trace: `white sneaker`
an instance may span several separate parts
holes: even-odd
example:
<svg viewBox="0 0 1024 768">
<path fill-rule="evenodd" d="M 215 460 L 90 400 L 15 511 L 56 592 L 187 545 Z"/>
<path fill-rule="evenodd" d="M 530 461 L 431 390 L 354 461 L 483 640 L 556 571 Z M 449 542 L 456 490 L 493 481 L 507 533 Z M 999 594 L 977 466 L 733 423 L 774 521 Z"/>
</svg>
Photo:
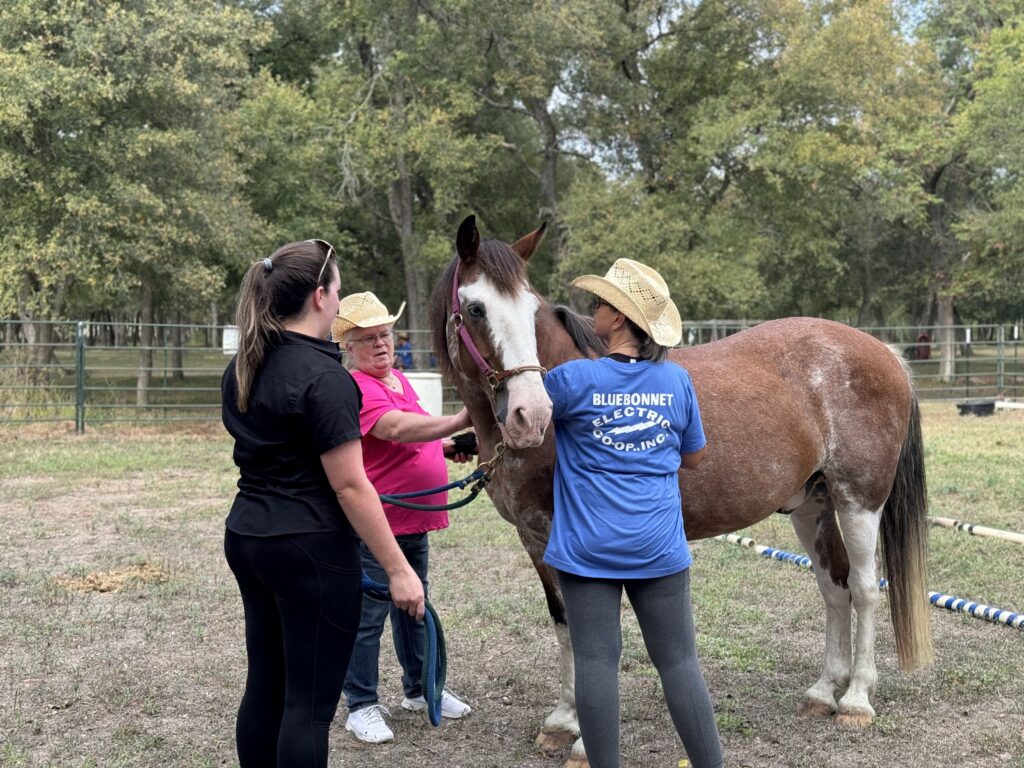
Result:
<svg viewBox="0 0 1024 768">
<path fill-rule="evenodd" d="M 472 711 L 471 707 L 446 689 L 442 691 L 441 713 L 444 718 L 455 719 L 460 719 Z M 404 709 L 412 711 L 422 711 L 427 709 L 426 698 L 422 695 L 411 699 L 404 698 L 401 705 Z"/>
<path fill-rule="evenodd" d="M 382 743 L 394 740 L 394 734 L 384 721 L 384 717 L 392 715 L 385 705 L 375 704 L 352 712 L 348 716 L 345 726 L 346 730 L 352 732 L 358 740 L 368 743 Z"/>
</svg>

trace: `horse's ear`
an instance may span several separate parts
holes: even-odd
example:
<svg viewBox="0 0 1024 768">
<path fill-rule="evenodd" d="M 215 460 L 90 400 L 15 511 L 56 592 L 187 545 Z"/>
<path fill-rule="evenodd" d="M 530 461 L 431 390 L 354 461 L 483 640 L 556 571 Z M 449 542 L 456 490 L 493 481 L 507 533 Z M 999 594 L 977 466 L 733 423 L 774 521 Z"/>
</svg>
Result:
<svg viewBox="0 0 1024 768">
<path fill-rule="evenodd" d="M 544 222 L 538 229 L 531 233 L 522 237 L 510 246 L 520 255 L 523 260 L 528 262 L 531 257 L 543 240 L 548 223 Z"/>
<path fill-rule="evenodd" d="M 456 250 L 461 260 L 467 264 L 473 262 L 476 258 L 478 251 L 480 240 L 479 233 L 475 223 L 475 216 L 470 214 L 461 224 L 458 230 L 456 241 Z"/>
</svg>

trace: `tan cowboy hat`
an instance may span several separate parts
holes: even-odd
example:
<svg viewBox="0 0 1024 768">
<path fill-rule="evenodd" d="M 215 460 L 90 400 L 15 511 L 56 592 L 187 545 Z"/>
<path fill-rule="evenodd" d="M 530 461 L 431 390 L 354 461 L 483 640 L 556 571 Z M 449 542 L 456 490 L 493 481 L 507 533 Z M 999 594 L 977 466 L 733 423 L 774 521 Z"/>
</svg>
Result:
<svg viewBox="0 0 1024 768">
<path fill-rule="evenodd" d="M 401 315 L 405 307 L 404 300 L 395 315 L 389 314 L 385 305 L 371 292 L 363 292 L 349 295 L 343 298 L 340 303 L 337 315 L 332 324 L 331 332 L 333 340 L 337 342 L 342 341 L 345 333 L 355 327 L 365 328 L 394 323 Z"/>
<path fill-rule="evenodd" d="M 670 297 L 667 285 L 657 271 L 632 259 L 621 258 L 615 261 L 604 277 L 593 275 L 583 275 L 573 280 L 571 285 L 592 293 L 610 304 L 641 328 L 657 344 L 668 347 L 674 346 L 680 342 L 682 334 L 682 323 L 678 310 Z"/>
</svg>

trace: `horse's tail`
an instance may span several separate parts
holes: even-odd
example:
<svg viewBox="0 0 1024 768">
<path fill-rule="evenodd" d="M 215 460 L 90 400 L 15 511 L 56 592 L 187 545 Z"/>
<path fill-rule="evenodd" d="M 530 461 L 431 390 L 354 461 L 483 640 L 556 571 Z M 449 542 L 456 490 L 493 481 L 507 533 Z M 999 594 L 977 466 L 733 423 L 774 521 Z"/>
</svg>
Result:
<svg viewBox="0 0 1024 768">
<path fill-rule="evenodd" d="M 888 597 L 899 662 L 902 669 L 909 671 L 928 665 L 933 661 L 933 654 L 926 587 L 928 522 L 927 515 L 927 496 L 919 404 L 915 395 L 913 399 L 908 432 L 902 447 L 893 487 L 884 507 L 881 520 L 882 549 L 888 578 Z"/>
</svg>

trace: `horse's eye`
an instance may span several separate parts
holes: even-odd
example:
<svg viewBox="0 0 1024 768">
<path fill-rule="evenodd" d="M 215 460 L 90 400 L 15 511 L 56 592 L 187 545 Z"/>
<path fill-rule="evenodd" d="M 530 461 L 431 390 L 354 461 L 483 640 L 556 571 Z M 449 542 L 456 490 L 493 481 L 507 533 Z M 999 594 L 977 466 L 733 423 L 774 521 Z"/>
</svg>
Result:
<svg viewBox="0 0 1024 768">
<path fill-rule="evenodd" d="M 467 313 L 471 318 L 479 320 L 487 316 L 483 304 L 475 302 L 468 305 L 467 309 Z"/>
</svg>

